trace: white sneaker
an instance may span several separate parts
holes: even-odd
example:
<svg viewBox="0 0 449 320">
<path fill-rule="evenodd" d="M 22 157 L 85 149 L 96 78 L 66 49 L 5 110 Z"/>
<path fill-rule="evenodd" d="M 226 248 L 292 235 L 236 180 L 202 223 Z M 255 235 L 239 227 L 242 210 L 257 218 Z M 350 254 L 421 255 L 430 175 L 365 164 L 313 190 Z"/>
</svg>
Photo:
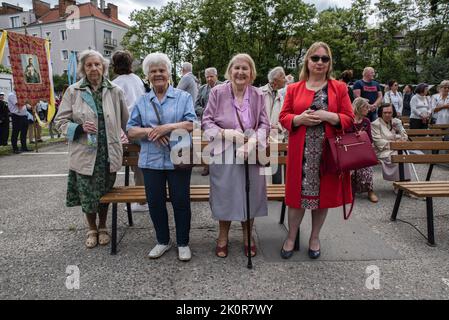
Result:
<svg viewBox="0 0 449 320">
<path fill-rule="evenodd" d="M 142 205 L 138 203 L 132 203 L 131 206 L 131 211 L 134 212 L 147 212 L 149 211 L 148 204 L 146 203 L 143 205 Z M 126 211 L 126 208 L 125 209 Z"/>
<path fill-rule="evenodd" d="M 152 249 L 148 255 L 148 258 L 155 259 L 156 259 L 162 256 L 165 252 L 169 250 L 172 246 L 171 242 L 168 243 L 170 244 L 164 245 L 158 244 Z"/>
<path fill-rule="evenodd" d="M 178 247 L 178 259 L 182 261 L 189 261 L 191 258 L 191 251 L 189 247 L 190 246 L 184 246 L 182 247 Z"/>
</svg>

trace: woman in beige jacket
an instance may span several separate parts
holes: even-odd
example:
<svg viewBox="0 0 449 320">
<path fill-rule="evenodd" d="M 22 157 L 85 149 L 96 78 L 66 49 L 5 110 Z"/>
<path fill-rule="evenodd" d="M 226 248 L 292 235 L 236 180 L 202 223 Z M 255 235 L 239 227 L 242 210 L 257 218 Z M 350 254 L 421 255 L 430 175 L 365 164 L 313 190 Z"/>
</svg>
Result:
<svg viewBox="0 0 449 320">
<path fill-rule="evenodd" d="M 383 103 L 378 109 L 378 119 L 371 123 L 371 129 L 373 141 L 375 148 L 376 154 L 382 166 L 383 178 L 389 181 L 399 181 L 399 166 L 396 164 L 391 162 L 391 157 L 393 154 L 397 154 L 397 151 L 390 150 L 390 142 L 399 141 L 407 141 L 408 137 L 400 119 L 396 118 L 397 115 L 395 110 L 390 103 Z M 408 164 L 404 164 L 404 176 L 405 180 L 410 180 L 410 169 Z"/>
<path fill-rule="evenodd" d="M 127 106 L 121 89 L 103 77 L 108 71 L 108 62 L 99 52 L 92 50 L 86 50 L 80 54 L 80 65 L 78 71 L 82 79 L 68 88 L 65 93 L 55 120 L 56 128 L 68 137 L 69 145 L 69 169 L 67 195 L 66 203 L 68 207 L 80 206 L 85 214 L 89 229 L 85 244 L 89 249 L 94 247 L 98 244 L 103 245 L 109 244 L 110 239 L 106 226 L 108 206 L 99 203 L 100 198 L 112 188 L 115 182 L 116 172 L 120 170 L 122 163 L 121 129 L 125 129 L 128 118 Z M 97 212 L 99 217 L 98 227 L 96 222 Z"/>
</svg>

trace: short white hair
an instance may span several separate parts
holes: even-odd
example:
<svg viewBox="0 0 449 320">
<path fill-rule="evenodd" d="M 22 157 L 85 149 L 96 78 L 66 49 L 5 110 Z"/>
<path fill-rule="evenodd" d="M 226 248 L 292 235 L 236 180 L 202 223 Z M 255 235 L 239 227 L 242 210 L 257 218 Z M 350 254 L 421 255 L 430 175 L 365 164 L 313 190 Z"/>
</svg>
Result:
<svg viewBox="0 0 449 320">
<path fill-rule="evenodd" d="M 150 67 L 156 65 L 165 65 L 170 76 L 171 74 L 171 68 L 172 68 L 170 59 L 169 58 L 166 54 L 158 52 L 156 52 L 147 55 L 144 60 L 142 66 L 143 71 L 146 77 L 148 77 Z"/>
<path fill-rule="evenodd" d="M 94 56 L 98 57 L 101 61 L 103 66 L 103 76 L 109 75 L 108 74 L 109 70 L 108 70 L 110 61 L 103 57 L 103 56 L 100 52 L 90 49 L 88 49 L 81 52 L 79 58 L 79 63 L 77 73 L 78 71 L 79 76 L 84 77 L 86 77 L 86 74 L 84 70 L 86 60 L 90 57 Z"/>
<path fill-rule="evenodd" d="M 216 76 L 218 75 L 217 69 L 214 67 L 208 67 L 210 68 L 206 68 L 205 71 L 205 76 L 207 76 L 207 74 L 212 74 Z"/>
<path fill-rule="evenodd" d="M 182 70 L 186 71 L 187 72 L 192 72 L 192 64 L 188 62 L 184 62 L 182 65 Z"/>
<path fill-rule="evenodd" d="M 268 75 L 268 79 L 269 83 L 272 83 L 276 77 L 280 75 L 282 73 L 284 76 L 285 78 L 285 73 L 284 69 L 280 66 L 278 66 L 269 71 Z"/>
</svg>

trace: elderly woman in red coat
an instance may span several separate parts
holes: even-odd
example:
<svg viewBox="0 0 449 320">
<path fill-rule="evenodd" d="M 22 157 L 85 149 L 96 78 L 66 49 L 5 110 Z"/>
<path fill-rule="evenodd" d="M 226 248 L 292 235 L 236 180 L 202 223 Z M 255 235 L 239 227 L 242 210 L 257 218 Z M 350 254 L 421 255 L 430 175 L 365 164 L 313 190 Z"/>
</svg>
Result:
<svg viewBox="0 0 449 320">
<path fill-rule="evenodd" d="M 312 210 L 312 231 L 310 236 L 308 253 L 310 258 L 315 259 L 321 255 L 319 236 L 321 228 L 325 221 L 328 208 L 343 206 L 343 193 L 344 191 L 346 203 L 352 202 L 350 174 L 343 175 L 345 189 L 343 191 L 341 178 L 336 174 L 331 174 L 319 171 L 323 154 L 323 143 L 325 138 L 335 135 L 336 130 L 346 130 L 352 126 L 354 116 L 350 99 L 345 84 L 331 78 L 332 66 L 332 55 L 329 46 L 322 42 L 315 42 L 307 51 L 300 77 L 300 81 L 288 87 L 283 107 L 279 117 L 281 125 L 289 131 L 288 161 L 286 179 L 286 203 L 289 208 L 289 227 L 288 238 L 284 241 L 281 251 L 281 256 L 286 259 L 292 257 L 295 238 L 306 209 Z"/>
</svg>

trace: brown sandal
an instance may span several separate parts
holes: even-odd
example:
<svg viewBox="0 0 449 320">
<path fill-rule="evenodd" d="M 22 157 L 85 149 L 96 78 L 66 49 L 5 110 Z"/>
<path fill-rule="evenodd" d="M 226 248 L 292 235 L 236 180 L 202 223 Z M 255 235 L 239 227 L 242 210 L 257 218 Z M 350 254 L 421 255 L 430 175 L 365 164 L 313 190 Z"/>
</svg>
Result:
<svg viewBox="0 0 449 320">
<path fill-rule="evenodd" d="M 105 227 L 104 229 L 99 229 L 98 232 L 98 241 L 100 245 L 105 245 L 109 244 L 110 240 L 110 235 L 109 237 L 108 231 Z"/>
<path fill-rule="evenodd" d="M 85 242 L 86 247 L 90 249 L 96 247 L 98 243 L 98 237 L 97 239 L 98 234 L 98 231 L 96 230 L 89 230 L 87 233 L 87 238 Z"/>
<path fill-rule="evenodd" d="M 228 242 L 223 246 L 219 246 L 217 240 L 217 245 L 215 249 L 215 253 L 217 257 L 222 258 L 226 258 L 228 255 Z"/>
</svg>

